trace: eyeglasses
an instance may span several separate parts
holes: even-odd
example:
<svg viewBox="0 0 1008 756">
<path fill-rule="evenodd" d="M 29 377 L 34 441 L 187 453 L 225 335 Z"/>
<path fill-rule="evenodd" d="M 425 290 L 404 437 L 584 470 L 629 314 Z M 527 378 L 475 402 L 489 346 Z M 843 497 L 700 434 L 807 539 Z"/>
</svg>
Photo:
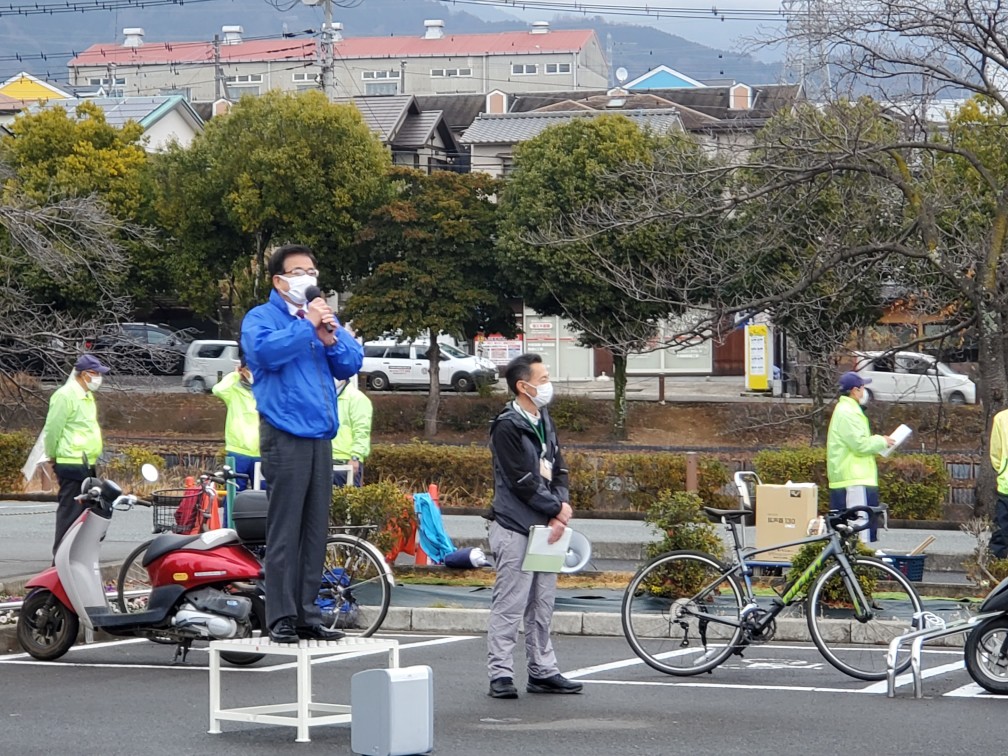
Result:
<svg viewBox="0 0 1008 756">
<path fill-rule="evenodd" d="M 304 269 L 299 267 L 283 273 L 280 275 L 291 276 L 302 276 L 306 275 L 316 277 L 319 275 L 318 269 L 314 268 Z"/>
</svg>

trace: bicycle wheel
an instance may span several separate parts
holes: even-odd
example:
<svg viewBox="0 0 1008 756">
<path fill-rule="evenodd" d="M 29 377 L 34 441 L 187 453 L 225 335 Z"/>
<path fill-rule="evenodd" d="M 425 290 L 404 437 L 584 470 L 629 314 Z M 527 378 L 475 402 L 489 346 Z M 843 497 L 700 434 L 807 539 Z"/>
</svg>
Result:
<svg viewBox="0 0 1008 756">
<path fill-rule="evenodd" d="M 147 570 L 142 564 L 142 558 L 153 539 L 149 539 L 138 546 L 128 555 L 121 566 L 116 583 L 117 594 L 116 598 L 119 612 L 124 613 L 142 612 L 146 610 L 150 592 L 152 588 Z"/>
<path fill-rule="evenodd" d="M 339 629 L 352 635 L 370 636 L 379 628 L 386 616 L 390 603 L 390 587 L 383 568 L 378 558 L 362 545 L 360 538 L 344 535 L 335 535 L 328 539 L 319 596 L 316 602 L 322 610 L 323 625 L 333 629 Z"/>
<path fill-rule="evenodd" d="M 854 601 L 841 573 L 841 565 L 835 561 L 818 577 L 808 592 L 806 608 L 808 625 L 813 640 L 823 657 L 839 670 L 855 678 L 876 682 L 886 678 L 888 645 L 891 640 L 912 630 L 916 613 L 921 612 L 921 602 L 914 588 L 902 573 L 879 559 L 867 557 L 850 558 L 852 568 L 870 605 L 871 617 L 861 621 L 855 616 Z M 897 657 L 897 671 L 902 673 L 910 664 L 909 646 Z"/>
<path fill-rule="evenodd" d="M 744 601 L 742 591 L 734 575 L 725 574 L 729 568 L 711 555 L 692 551 L 673 551 L 658 556 L 639 570 L 624 593 L 621 612 L 623 630 L 629 644 L 636 654 L 651 667 L 663 673 L 680 676 L 694 675 L 713 669 L 732 654 L 741 638 L 740 616 Z"/>
</svg>

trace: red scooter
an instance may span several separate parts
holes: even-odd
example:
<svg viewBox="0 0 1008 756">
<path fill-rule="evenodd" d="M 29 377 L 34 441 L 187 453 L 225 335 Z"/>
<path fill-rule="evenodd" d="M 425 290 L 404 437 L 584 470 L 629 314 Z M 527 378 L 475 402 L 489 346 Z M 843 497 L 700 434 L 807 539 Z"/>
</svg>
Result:
<svg viewBox="0 0 1008 756">
<path fill-rule="evenodd" d="M 100 630 L 113 635 L 138 637 L 177 642 L 176 658 L 184 660 L 193 641 L 246 637 L 265 627 L 264 603 L 255 582 L 262 578 L 262 564 L 240 542 L 235 530 L 221 529 L 194 535 L 163 534 L 154 539 L 142 560 L 150 576 L 152 588 L 145 612 L 118 613 L 108 601 L 99 566 L 100 546 L 115 510 L 128 510 L 137 504 L 150 507 L 150 503 L 124 493 L 113 481 L 91 477 L 82 483 L 82 494 L 77 499 L 88 507 L 66 533 L 55 554 L 55 564 L 30 580 L 17 623 L 17 640 L 34 659 L 54 660 L 66 653 L 76 641 L 81 623 L 89 631 Z M 233 664 L 251 664 L 263 656 L 228 652 L 221 655 Z M 157 479 L 156 469 L 144 469 L 144 477 Z"/>
</svg>

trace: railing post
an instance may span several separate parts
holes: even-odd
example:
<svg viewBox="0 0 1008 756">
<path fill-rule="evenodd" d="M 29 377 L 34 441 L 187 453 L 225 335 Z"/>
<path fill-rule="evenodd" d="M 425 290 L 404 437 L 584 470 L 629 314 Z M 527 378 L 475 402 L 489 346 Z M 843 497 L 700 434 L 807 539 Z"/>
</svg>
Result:
<svg viewBox="0 0 1008 756">
<path fill-rule="evenodd" d="M 658 375 L 658 394 L 659 404 L 663 405 L 666 403 L 665 394 L 665 374 Z"/>
<path fill-rule="evenodd" d="M 686 452 L 686 492 L 698 492 L 698 452 Z"/>
</svg>

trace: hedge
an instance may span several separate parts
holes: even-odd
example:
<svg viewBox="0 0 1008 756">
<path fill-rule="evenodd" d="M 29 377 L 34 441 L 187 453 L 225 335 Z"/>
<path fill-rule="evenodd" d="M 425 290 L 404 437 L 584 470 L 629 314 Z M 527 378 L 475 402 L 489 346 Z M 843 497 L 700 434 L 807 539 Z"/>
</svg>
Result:
<svg viewBox="0 0 1008 756">
<path fill-rule="evenodd" d="M 24 480 L 21 471 L 36 440 L 24 432 L 14 432 L 12 433 L 0 433 L 0 491 L 7 492 L 17 492 L 23 490 Z"/>
<path fill-rule="evenodd" d="M 895 519 L 920 520 L 937 520 L 943 517 L 943 504 L 948 491 L 949 477 L 942 458 L 938 455 L 916 454 L 901 455 L 878 459 L 880 501 L 888 505 L 890 516 Z M 765 484 L 782 484 L 788 481 L 816 483 L 819 487 L 819 512 L 826 513 L 829 505 L 829 491 L 826 473 L 825 450 L 822 446 L 761 451 L 754 456 L 753 463 L 756 472 Z"/>
<path fill-rule="evenodd" d="M 662 491 L 685 491 L 686 463 L 684 454 L 666 453 L 568 452 L 564 454 L 571 476 L 571 502 L 577 509 L 589 510 L 626 511 L 646 512 Z M 488 506 L 492 498 L 493 482 L 490 453 L 484 446 L 451 446 L 417 442 L 403 445 L 375 445 L 366 465 L 367 481 L 391 479 L 408 490 L 425 491 L 430 482 L 438 484 L 441 506 Z M 700 456 L 698 474 L 698 492 L 704 504 L 712 506 L 732 506 L 733 500 L 721 491 L 730 479 L 727 468 L 715 458 Z"/>
</svg>

